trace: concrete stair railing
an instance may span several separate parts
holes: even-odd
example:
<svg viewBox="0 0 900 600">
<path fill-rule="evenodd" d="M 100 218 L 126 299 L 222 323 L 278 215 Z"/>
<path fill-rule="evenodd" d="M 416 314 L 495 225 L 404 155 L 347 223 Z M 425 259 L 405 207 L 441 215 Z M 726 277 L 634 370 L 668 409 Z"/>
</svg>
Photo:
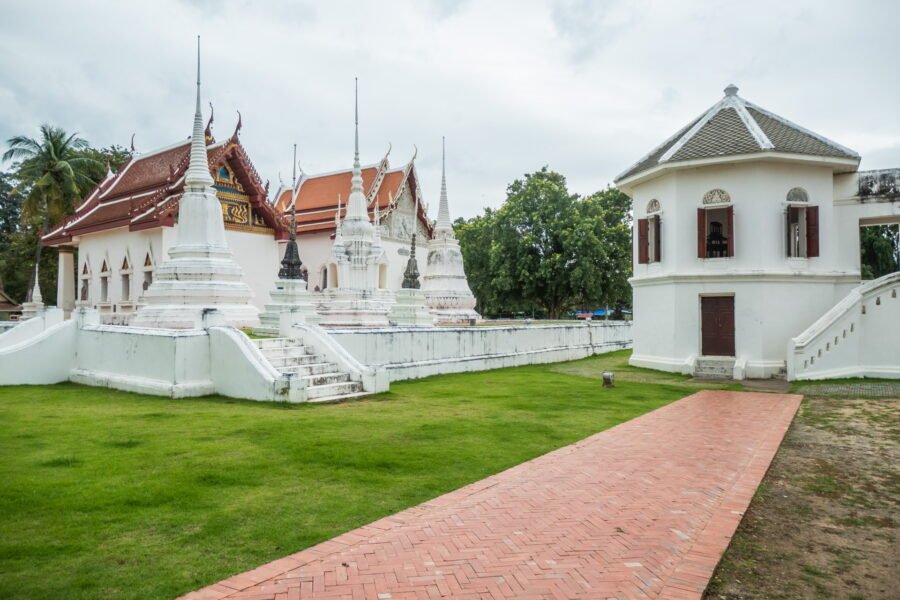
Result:
<svg viewBox="0 0 900 600">
<path fill-rule="evenodd" d="M 789 341 L 787 349 L 787 380 L 820 379 L 843 377 L 881 377 L 900 378 L 900 276 L 900 272 L 894 272 L 856 287 L 849 294 L 804 331 Z"/>
</svg>

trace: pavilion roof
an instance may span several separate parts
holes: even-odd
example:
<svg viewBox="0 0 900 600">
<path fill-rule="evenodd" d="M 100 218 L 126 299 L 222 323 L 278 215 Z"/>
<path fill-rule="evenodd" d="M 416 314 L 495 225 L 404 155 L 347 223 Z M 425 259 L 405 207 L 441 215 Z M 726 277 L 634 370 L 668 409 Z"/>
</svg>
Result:
<svg viewBox="0 0 900 600">
<path fill-rule="evenodd" d="M 693 160 L 762 153 L 781 153 L 840 159 L 852 159 L 858 163 L 860 156 L 856 152 L 760 107 L 740 97 L 735 86 L 728 86 L 722 99 L 622 173 L 616 179 L 616 184 L 657 167 Z"/>
</svg>

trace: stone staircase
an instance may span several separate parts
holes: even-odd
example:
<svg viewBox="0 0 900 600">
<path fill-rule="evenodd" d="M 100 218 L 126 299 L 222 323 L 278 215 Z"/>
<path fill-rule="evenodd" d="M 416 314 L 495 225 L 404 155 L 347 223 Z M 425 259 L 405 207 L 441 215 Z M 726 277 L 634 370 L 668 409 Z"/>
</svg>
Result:
<svg viewBox="0 0 900 600">
<path fill-rule="evenodd" d="M 696 359 L 693 376 L 699 379 L 732 379 L 735 360 L 733 357 L 701 357 Z"/>
<path fill-rule="evenodd" d="M 349 399 L 367 395 L 360 381 L 351 381 L 348 373 L 341 371 L 335 363 L 328 362 L 324 356 L 316 353 L 314 349 L 297 340 L 285 338 L 266 338 L 253 340 L 267 361 L 279 372 L 289 378 L 304 379 L 308 402 L 329 402 Z"/>
</svg>

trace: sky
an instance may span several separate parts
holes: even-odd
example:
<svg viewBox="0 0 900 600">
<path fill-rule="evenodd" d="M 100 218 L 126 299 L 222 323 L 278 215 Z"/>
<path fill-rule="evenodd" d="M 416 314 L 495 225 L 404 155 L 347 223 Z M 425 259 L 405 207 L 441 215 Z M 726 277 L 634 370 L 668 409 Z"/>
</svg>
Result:
<svg viewBox="0 0 900 600">
<path fill-rule="evenodd" d="M 621 172 L 721 98 L 723 87 L 734 82 L 744 98 L 861 153 L 863 169 L 900 167 L 900 51 L 895 43 L 900 1 L 761 0 L 749 2 L 575 0 L 513 1 L 392 0 L 388 2 L 204 0 L 104 1 L 0 0 L 0 141 L 15 135 L 36 136 L 41 122 L 79 133 L 95 146 L 128 145 L 133 133 L 138 152 L 147 152 L 189 136 L 194 108 L 196 35 L 201 35 L 204 117 L 211 101 L 215 108 L 214 133 L 220 140 L 232 134 L 238 109 L 244 117 L 241 139 L 263 179 L 290 181 L 292 144 L 297 143 L 300 167 L 309 174 L 351 167 L 353 148 L 353 79 L 359 77 L 360 143 L 363 164 L 378 162 L 391 145 L 391 165 L 403 166 L 418 148 L 416 165 L 431 213 L 436 213 L 440 184 L 441 138 L 446 135 L 448 188 L 452 216 L 470 217 L 502 204 L 509 183 L 546 165 L 566 176 L 572 193 L 589 194 L 606 187 Z"/>
</svg>

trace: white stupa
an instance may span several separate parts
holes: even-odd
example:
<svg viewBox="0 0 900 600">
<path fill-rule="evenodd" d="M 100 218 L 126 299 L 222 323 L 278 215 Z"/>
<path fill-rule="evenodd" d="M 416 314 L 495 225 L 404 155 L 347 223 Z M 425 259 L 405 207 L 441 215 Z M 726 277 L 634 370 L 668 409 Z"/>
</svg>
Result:
<svg viewBox="0 0 900 600">
<path fill-rule="evenodd" d="M 23 320 L 42 315 L 45 309 L 39 283 L 39 267 L 36 263 L 34 271 L 34 284 L 30 300 L 22 304 L 22 314 Z"/>
<path fill-rule="evenodd" d="M 369 220 L 359 157 L 358 112 L 358 97 L 355 102 L 355 148 L 350 191 L 346 212 L 342 221 L 337 214 L 338 223 L 328 269 L 336 275 L 334 286 L 325 289 L 318 310 L 322 318 L 321 324 L 328 326 L 380 327 L 389 325 L 388 315 L 394 300 L 394 294 L 383 287 L 382 275 L 386 270 L 388 261 L 376 228 Z"/>
<path fill-rule="evenodd" d="M 251 302 L 254 293 L 242 279 L 242 269 L 234 260 L 227 245 L 221 207 L 213 188 L 213 180 L 209 171 L 200 99 L 200 61 L 198 36 L 197 91 L 189 164 L 185 177 L 184 189 L 179 206 L 176 244 L 169 251 L 169 257 L 158 267 L 152 284 L 144 293 L 145 305 L 138 312 L 132 322 L 133 326 L 164 328 L 199 328 L 203 326 L 205 316 L 213 310 L 219 311 L 228 325 L 243 327 L 258 325 L 258 310 Z"/>
<path fill-rule="evenodd" d="M 427 259 L 423 285 L 428 309 L 437 317 L 438 323 L 464 322 L 481 319 L 480 315 L 475 311 L 476 300 L 469 287 L 464 268 L 463 258 L 451 223 L 446 182 L 445 150 L 442 146 L 442 175 L 440 201 L 438 215 L 432 238 L 429 242 Z"/>
</svg>

